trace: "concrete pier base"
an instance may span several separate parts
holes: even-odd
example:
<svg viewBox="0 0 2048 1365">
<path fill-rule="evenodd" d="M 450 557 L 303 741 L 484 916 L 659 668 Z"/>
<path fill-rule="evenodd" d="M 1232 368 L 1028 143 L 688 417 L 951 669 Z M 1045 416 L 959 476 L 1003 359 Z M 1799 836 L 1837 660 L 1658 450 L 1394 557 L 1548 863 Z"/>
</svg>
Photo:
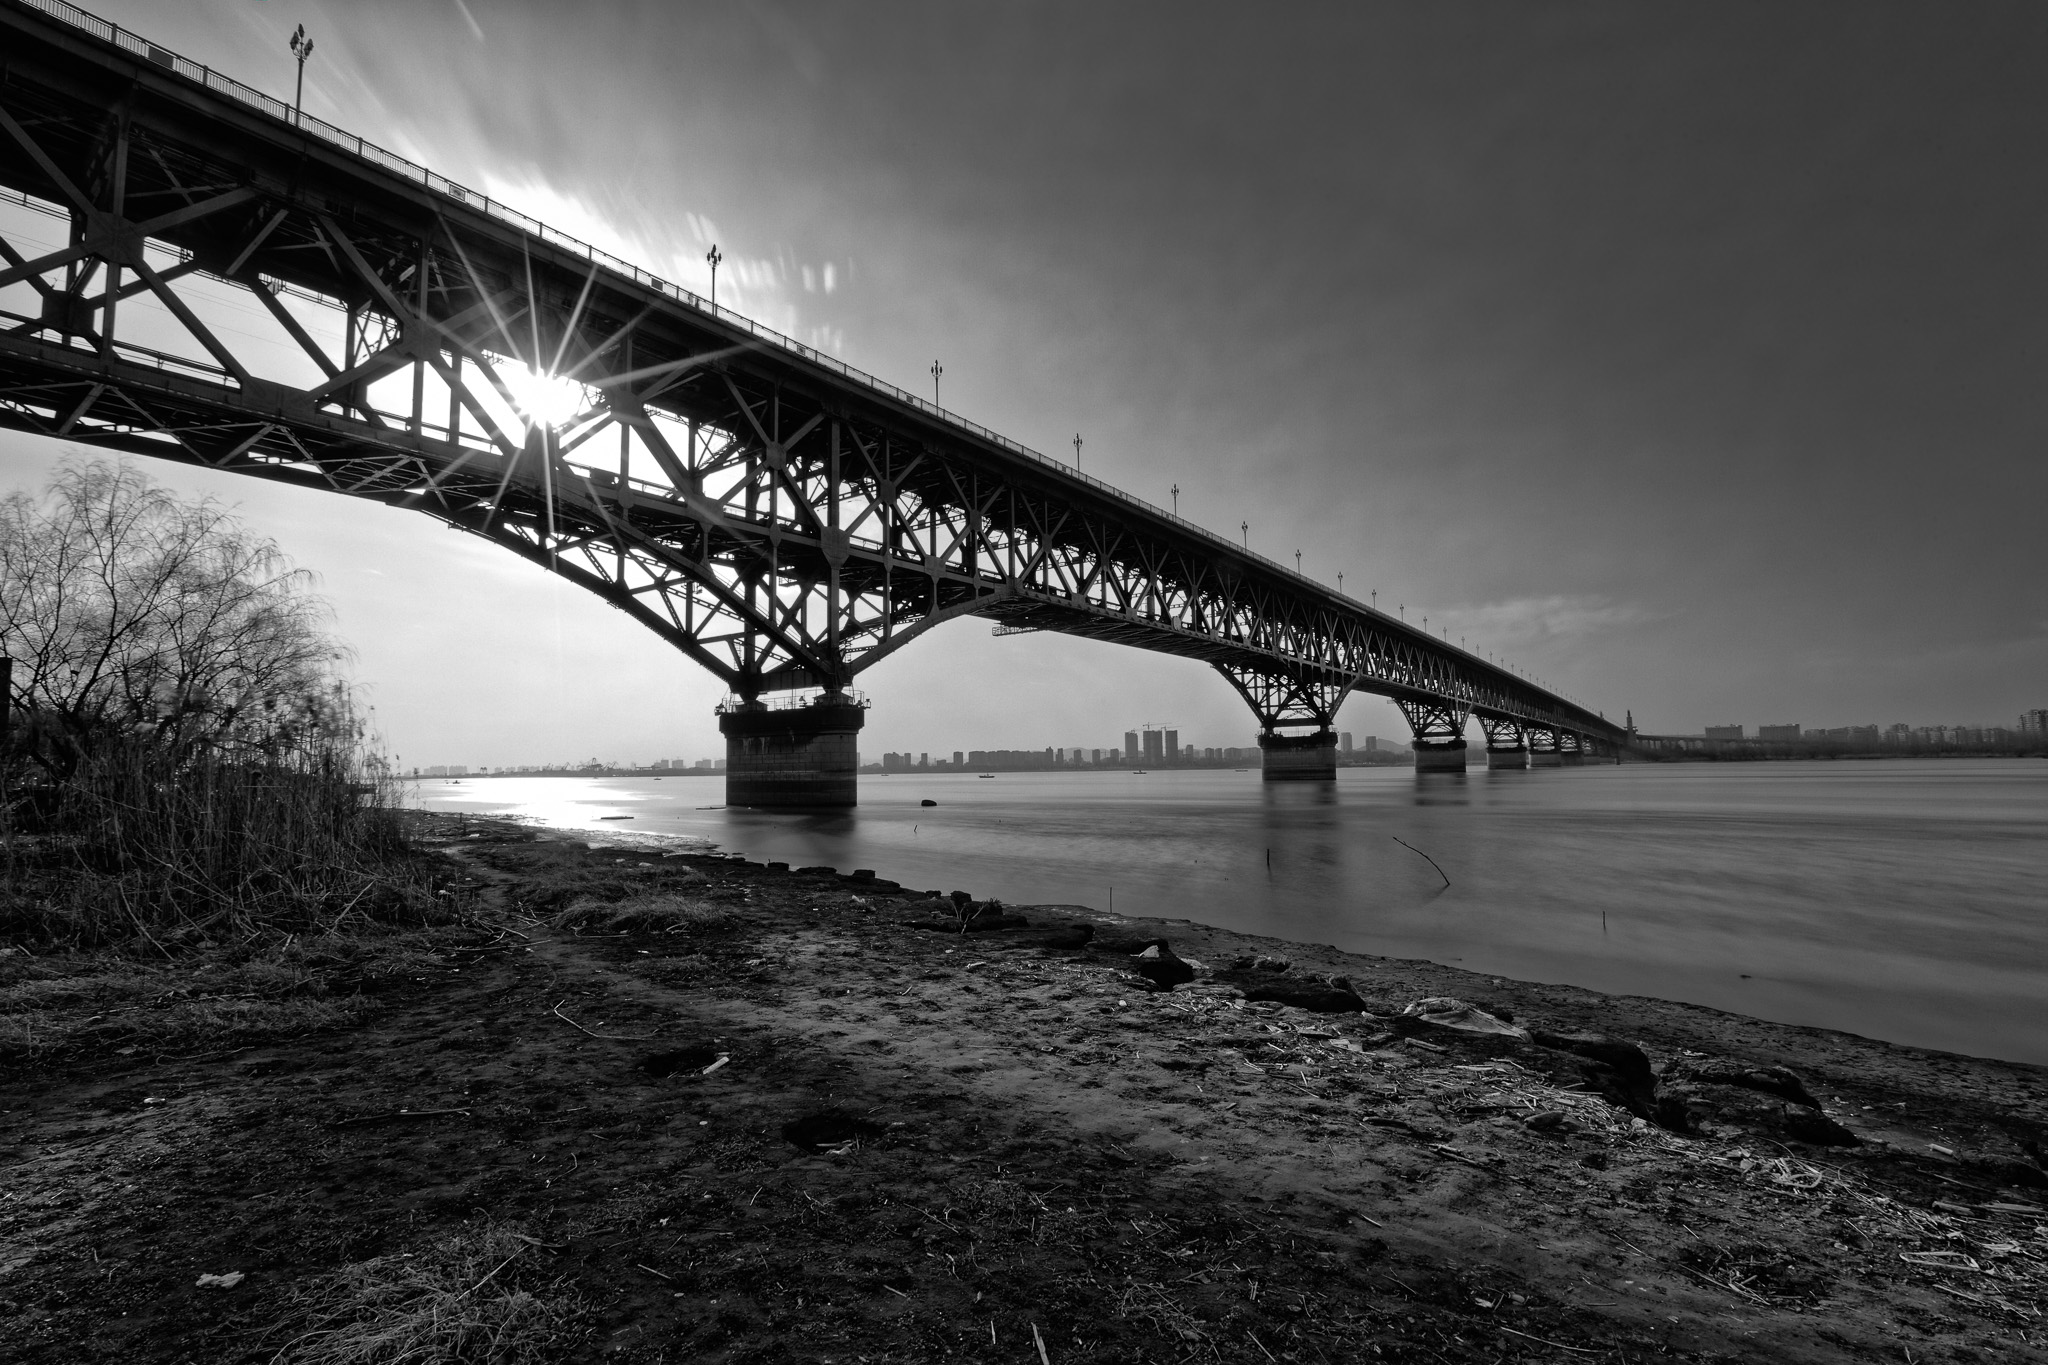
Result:
<svg viewBox="0 0 2048 1365">
<path fill-rule="evenodd" d="M 1307 735 L 1287 735 L 1268 732 L 1257 736 L 1263 762 L 1263 781 L 1335 781 L 1337 736 L 1331 731 L 1323 730 Z"/>
<path fill-rule="evenodd" d="M 1489 769 L 1507 769 L 1524 770 L 1530 766 L 1530 756 L 1527 750 L 1519 747 L 1513 748 L 1493 748 L 1489 747 L 1487 751 L 1487 765 Z"/>
<path fill-rule="evenodd" d="M 1585 754 L 1578 752 L 1570 752 L 1561 754 L 1562 766 L 1582 766 L 1585 761 Z"/>
<path fill-rule="evenodd" d="M 858 734 L 864 722 L 864 707 L 841 698 L 825 697 L 807 706 L 771 709 L 759 703 L 745 704 L 720 712 L 719 727 L 727 739 L 726 801 L 728 805 L 793 809 L 853 807 L 857 805 Z"/>
<path fill-rule="evenodd" d="M 1415 766 L 1418 772 L 1465 772 L 1467 765 L 1467 742 L 1461 739 L 1440 743 L 1415 742 L 1413 746 L 1416 758 Z"/>
<path fill-rule="evenodd" d="M 1529 766 L 1545 768 L 1563 766 L 1564 756 L 1556 751 L 1543 751 L 1539 750 L 1530 752 L 1529 759 Z"/>
</svg>

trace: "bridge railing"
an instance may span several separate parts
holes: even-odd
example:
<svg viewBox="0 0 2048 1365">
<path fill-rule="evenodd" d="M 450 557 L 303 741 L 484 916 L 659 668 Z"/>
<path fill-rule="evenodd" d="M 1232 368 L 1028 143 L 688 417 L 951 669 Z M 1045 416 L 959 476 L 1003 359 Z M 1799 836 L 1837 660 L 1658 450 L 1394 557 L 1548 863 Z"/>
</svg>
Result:
<svg viewBox="0 0 2048 1365">
<path fill-rule="evenodd" d="M 198 63 L 63 0 L 21 0 L 27 6 L 112 44 L 146 61 L 191 80 L 467 206 L 616 273 L 696 311 L 718 319 L 770 345 L 800 357 L 1016 455 L 1076 479 L 1128 505 L 1139 507 L 1201 540 L 1270 567 L 1276 574 L 1310 582 L 1295 569 L 1245 546 L 1230 545 L 1226 537 L 938 405 L 755 321 L 435 172 L 426 167 Z M 1315 585 L 1359 611 L 1383 618 L 1383 613 L 1323 584 Z M 1433 641 L 1468 657 L 1478 666 L 1492 667 L 1468 650 Z"/>
</svg>

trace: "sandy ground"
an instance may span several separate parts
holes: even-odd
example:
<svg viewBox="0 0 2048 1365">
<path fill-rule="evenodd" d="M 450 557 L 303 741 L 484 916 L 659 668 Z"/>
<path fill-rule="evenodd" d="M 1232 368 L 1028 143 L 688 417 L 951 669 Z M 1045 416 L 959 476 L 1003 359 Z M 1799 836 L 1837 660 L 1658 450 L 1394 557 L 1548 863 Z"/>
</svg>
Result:
<svg viewBox="0 0 2048 1365">
<path fill-rule="evenodd" d="M 527 1359 L 639 1361 L 1622 1361 L 2048 1360 L 2048 1205 L 2037 1147 L 2048 1124 L 2044 1069 L 1927 1052 L 1645 999 L 1607 996 L 1069 907 L 1016 907 L 1027 926 L 963 934 L 919 926 L 953 918 L 951 904 L 824 872 L 598 847 L 448 817 L 429 824 L 474 882 L 473 915 L 331 1026 L 221 1049 L 75 1045 L 0 1073 L 0 1360 L 54 1362 L 339 1360 L 339 1331 L 395 1312 L 366 1285 L 487 1230 L 507 1260 L 449 1301 L 531 1312 Z M 1401 1011 L 1440 996 L 1479 1004 L 1534 1038 L 1431 1024 Z M 1149 990 L 1131 953 L 1156 936 L 1208 972 L 1171 991 Z M 1324 1014 L 1253 996 L 1317 988 L 1343 975 L 1372 1013 Z M 1772 1066 L 1789 1067 L 1819 1108 L 1793 1102 Z M 1080 924 L 1093 936 L 1078 949 L 1046 931 Z"/>
</svg>

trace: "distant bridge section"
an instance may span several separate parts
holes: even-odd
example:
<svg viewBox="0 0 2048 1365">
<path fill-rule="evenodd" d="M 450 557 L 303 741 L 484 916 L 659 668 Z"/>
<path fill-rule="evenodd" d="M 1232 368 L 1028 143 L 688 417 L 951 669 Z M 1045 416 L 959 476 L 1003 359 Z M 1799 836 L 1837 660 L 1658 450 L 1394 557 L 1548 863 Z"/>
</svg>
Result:
<svg viewBox="0 0 2048 1365">
<path fill-rule="evenodd" d="M 16 207 L 0 210 L 0 423 L 22 430 L 411 508 L 499 545 L 597 594 L 726 682 L 729 798 L 740 804 L 851 804 L 862 704 L 847 693 L 859 675 L 933 627 L 960 616 L 1105 640 L 1207 662 L 1234 686 L 1260 720 L 1268 779 L 1334 777 L 1333 717 L 1354 689 L 1391 697 L 1411 720 L 1420 768 L 1464 768 L 1468 721 L 1478 719 L 1496 766 L 1561 763 L 1623 743 L 1625 731 L 1590 710 L 1214 534 L 492 202 L 479 194 L 57 0 L 0 0 L 0 183 Z"/>
</svg>

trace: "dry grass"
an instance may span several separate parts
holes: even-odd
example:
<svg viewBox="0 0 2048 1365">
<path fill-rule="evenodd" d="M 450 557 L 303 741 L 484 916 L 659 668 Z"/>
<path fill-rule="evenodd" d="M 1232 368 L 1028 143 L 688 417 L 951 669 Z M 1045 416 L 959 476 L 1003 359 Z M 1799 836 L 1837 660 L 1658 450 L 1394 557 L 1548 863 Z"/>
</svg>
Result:
<svg viewBox="0 0 2048 1365">
<path fill-rule="evenodd" d="M 271 1359 L 273 1365 L 412 1365 L 416 1362 L 461 1362 L 470 1365 L 538 1365 L 561 1358 L 588 1306 L 565 1283 L 546 1279 L 538 1243 L 509 1228 L 482 1222 L 436 1241 L 420 1252 L 389 1255 L 345 1266 L 295 1289 L 282 1332 L 291 1337 Z"/>
<path fill-rule="evenodd" d="M 0 1064 L 28 1065 L 97 1054 L 174 1052 L 197 1047 L 238 1047 L 353 1024 L 370 1012 L 373 992 L 385 981 L 405 980 L 439 964 L 431 935 L 383 929 L 191 949 L 174 960 L 149 960 L 101 951 L 32 955 L 17 948 L 0 955 Z"/>
<path fill-rule="evenodd" d="M 38 944 L 93 947 L 146 939 L 164 953 L 185 939 L 245 937 L 262 931 L 330 928 L 349 918 L 425 924 L 439 916 L 431 873 L 406 848 L 397 808 L 399 787 L 365 750 L 359 730 L 343 719 L 307 732 L 282 731 L 258 744 L 193 748 L 138 733 L 106 736 L 58 778 L 12 754 L 0 767 L 0 936 Z"/>
<path fill-rule="evenodd" d="M 574 901 L 552 919 L 552 927 L 558 930 L 587 930 L 600 932 L 671 933 L 710 932 L 733 927 L 741 921 L 732 909 L 672 893 L 646 892 L 614 900 L 589 895 Z"/>
</svg>

